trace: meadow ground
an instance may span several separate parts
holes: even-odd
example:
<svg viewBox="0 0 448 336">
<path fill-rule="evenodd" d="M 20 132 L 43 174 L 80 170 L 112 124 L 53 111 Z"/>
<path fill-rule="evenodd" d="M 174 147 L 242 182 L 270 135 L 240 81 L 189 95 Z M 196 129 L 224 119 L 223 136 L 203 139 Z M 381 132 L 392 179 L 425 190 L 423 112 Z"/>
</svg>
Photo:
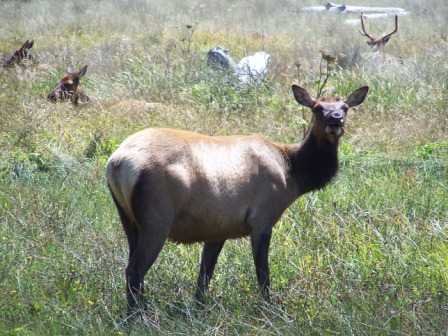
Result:
<svg viewBox="0 0 448 336">
<path fill-rule="evenodd" d="M 61 0 L 0 1 L 0 57 L 2 62 L 27 39 L 36 40 L 32 50 L 39 63 L 35 67 L 0 70 L 0 333 L 8 335 L 118 335 L 159 334 L 182 335 L 216 334 L 329 335 L 448 335 L 448 52 L 448 5 L 445 0 L 407 1 L 360 0 L 357 5 L 404 7 L 410 14 L 399 19 L 399 30 L 385 47 L 386 53 L 375 58 L 356 27 L 343 22 L 358 16 L 332 14 L 312 15 L 297 11 L 298 7 L 322 4 L 310 1 L 223 1 Z M 296 82 L 316 96 L 321 77 L 322 50 L 338 57 L 339 64 L 331 73 L 324 93 L 345 96 L 363 84 L 371 87 L 367 101 L 350 112 L 340 150 L 341 169 L 336 181 L 324 190 L 311 193 L 297 200 L 276 225 L 270 252 L 273 305 L 264 305 L 258 292 L 248 239 L 227 242 L 219 259 L 205 309 L 197 310 L 193 297 L 201 246 L 167 244 L 146 277 L 148 310 L 143 317 L 125 325 L 122 314 L 125 310 L 124 274 L 127 258 L 126 240 L 106 186 L 104 168 L 108 157 L 125 137 L 145 127 L 169 127 L 186 129 L 212 135 L 262 133 L 275 142 L 299 142 L 310 117 L 307 109 L 297 106 L 289 86 Z M 263 49 L 272 56 L 265 82 L 249 87 L 236 86 L 232 78 L 206 67 L 206 52 L 215 45 L 226 47 L 234 60 Z M 77 70 L 88 63 L 87 75 L 81 80 L 91 101 L 75 108 L 69 103 L 51 104 L 45 98 L 69 65 Z M 393 18 L 367 21 L 368 31 L 378 36 L 393 29 Z"/>
</svg>

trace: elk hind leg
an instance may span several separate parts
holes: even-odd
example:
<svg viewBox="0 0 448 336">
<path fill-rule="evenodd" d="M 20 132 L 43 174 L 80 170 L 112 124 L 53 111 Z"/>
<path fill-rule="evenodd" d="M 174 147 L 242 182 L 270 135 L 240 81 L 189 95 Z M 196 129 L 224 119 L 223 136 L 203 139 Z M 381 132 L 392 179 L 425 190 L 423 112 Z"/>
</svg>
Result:
<svg viewBox="0 0 448 336">
<path fill-rule="evenodd" d="M 137 247 L 138 243 L 139 235 L 139 231 L 136 225 L 132 221 L 118 202 L 110 188 L 111 192 L 112 198 L 118 211 L 119 217 L 126 235 L 127 240 L 129 248 L 129 255 L 128 261 L 129 263 Z"/>
<path fill-rule="evenodd" d="M 144 276 L 155 261 L 166 241 L 166 235 L 159 232 L 153 234 L 147 231 L 142 233 L 140 230 L 137 248 L 136 248 L 126 269 L 127 298 L 128 308 L 128 314 L 135 308 L 144 308 L 143 300 L 144 286 Z"/>
</svg>

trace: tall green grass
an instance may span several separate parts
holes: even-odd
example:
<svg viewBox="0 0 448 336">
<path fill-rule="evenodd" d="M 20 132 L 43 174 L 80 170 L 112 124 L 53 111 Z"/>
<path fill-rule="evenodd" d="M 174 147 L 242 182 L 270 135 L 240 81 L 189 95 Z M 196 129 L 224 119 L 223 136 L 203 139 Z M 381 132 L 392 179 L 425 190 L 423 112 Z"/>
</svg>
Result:
<svg viewBox="0 0 448 336">
<path fill-rule="evenodd" d="M 5 1 L 0 4 L 1 23 L 0 56 L 4 59 L 26 39 L 35 38 L 34 52 L 40 63 L 36 67 L 0 70 L 0 333 L 13 335 L 148 334 L 262 334 L 285 335 L 333 334 L 354 335 L 401 334 L 448 335 L 448 149 L 446 25 L 448 7 L 444 1 L 399 1 L 393 4 L 411 10 L 410 15 L 401 18 L 399 31 L 385 48 L 392 66 L 378 69 L 368 62 L 370 51 L 356 27 L 346 26 L 342 16 L 311 17 L 296 13 L 297 5 L 289 2 L 254 1 L 197 3 L 190 1 L 80 1 Z M 124 270 L 128 259 L 126 240 L 107 189 L 104 174 L 105 161 L 125 137 L 144 127 L 177 127 L 214 135 L 263 133 L 273 141 L 292 143 L 302 139 L 301 125 L 310 119 L 308 111 L 298 107 L 290 91 L 290 84 L 297 81 L 315 95 L 318 87 L 320 51 L 349 56 L 331 75 L 324 93 L 345 96 L 361 85 L 372 87 L 366 102 L 349 113 L 346 132 L 340 148 L 341 169 L 336 181 L 324 190 L 303 196 L 293 204 L 276 225 L 270 252 L 273 305 L 263 303 L 258 292 L 249 241 L 245 239 L 227 242 L 219 259 L 205 309 L 198 310 L 193 299 L 201 246 L 167 244 L 147 276 L 147 313 L 126 325 L 125 320 Z M 268 80 L 249 89 L 232 84 L 232 79 L 205 66 L 206 51 L 216 44 L 228 47 L 234 60 L 262 49 L 272 55 Z M 81 81 L 92 101 L 75 108 L 68 103 L 50 104 L 44 99 L 68 66 L 77 69 L 89 63 L 88 73 Z M 363 1 L 359 5 L 390 6 L 388 1 Z M 381 21 L 374 21 L 372 27 L 382 26 Z M 158 104 L 142 106 L 142 101 Z M 306 0 L 303 5 L 317 5 Z"/>
</svg>

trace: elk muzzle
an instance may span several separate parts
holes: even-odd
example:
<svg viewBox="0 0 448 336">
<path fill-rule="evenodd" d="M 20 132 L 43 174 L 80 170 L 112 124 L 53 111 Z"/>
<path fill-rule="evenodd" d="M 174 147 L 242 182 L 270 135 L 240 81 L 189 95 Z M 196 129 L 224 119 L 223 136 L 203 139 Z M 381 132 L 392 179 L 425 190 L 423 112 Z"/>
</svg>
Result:
<svg viewBox="0 0 448 336">
<path fill-rule="evenodd" d="M 56 102 L 58 100 L 66 99 L 65 98 L 64 92 L 57 87 L 55 89 L 50 92 L 47 96 L 47 100 L 52 102 Z"/>
<path fill-rule="evenodd" d="M 344 118 L 344 114 L 338 111 L 335 111 L 329 115 L 326 125 L 326 132 L 327 134 L 331 134 L 337 136 L 342 136 L 344 132 L 343 128 L 345 120 Z"/>
</svg>

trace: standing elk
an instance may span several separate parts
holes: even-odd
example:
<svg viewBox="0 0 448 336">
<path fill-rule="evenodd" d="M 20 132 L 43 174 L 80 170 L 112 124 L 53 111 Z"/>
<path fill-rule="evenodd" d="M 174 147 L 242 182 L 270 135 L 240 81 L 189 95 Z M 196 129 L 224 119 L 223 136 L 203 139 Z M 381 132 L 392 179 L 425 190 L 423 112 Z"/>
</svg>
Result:
<svg viewBox="0 0 448 336">
<path fill-rule="evenodd" d="M 89 97 L 85 93 L 80 82 L 80 80 L 86 73 L 88 65 L 84 65 L 84 67 L 78 72 L 73 72 L 69 66 L 64 76 L 59 80 L 57 86 L 46 96 L 49 101 L 55 102 L 58 100 L 64 100 L 69 99 L 74 106 L 78 105 L 78 100 L 84 102 L 89 100 Z"/>
<path fill-rule="evenodd" d="M 14 52 L 12 56 L 7 59 L 3 64 L 4 69 L 5 68 L 11 68 L 15 66 L 16 65 L 22 65 L 26 63 L 24 62 L 29 62 L 30 64 L 35 62 L 35 59 L 30 50 L 33 46 L 34 42 L 34 40 L 28 41 L 30 40 L 26 40 L 21 47 Z"/>
<path fill-rule="evenodd" d="M 366 43 L 370 46 L 371 46 L 373 50 L 379 50 L 383 48 L 389 41 L 392 35 L 396 33 L 398 30 L 398 15 L 395 15 L 395 28 L 391 33 L 387 34 L 380 38 L 376 38 L 374 37 L 366 31 L 364 21 L 364 13 L 361 13 L 361 19 L 362 31 L 360 31 L 360 33 L 370 39 Z"/>
<path fill-rule="evenodd" d="M 241 136 L 208 136 L 181 130 L 152 128 L 140 131 L 126 139 L 111 156 L 106 167 L 107 182 L 129 244 L 129 258 L 126 270 L 126 286 L 128 314 L 136 307 L 143 305 L 144 277 L 168 239 L 177 243 L 204 242 L 195 298 L 202 303 L 205 299 L 205 294 L 214 271 L 218 256 L 226 240 L 250 236 L 257 279 L 264 299 L 268 301 L 270 284 L 268 261 L 268 252 L 273 227 L 290 204 L 303 194 L 323 188 L 336 176 L 338 169 L 338 142 L 344 131 L 345 119 L 349 108 L 362 104 L 370 88 L 366 85 L 356 90 L 346 99 L 332 97 L 313 99 L 304 88 L 292 84 L 292 91 L 297 102 L 311 109 L 316 119 L 306 138 L 299 144 L 283 144 L 272 142 L 261 135 Z"/>
</svg>

